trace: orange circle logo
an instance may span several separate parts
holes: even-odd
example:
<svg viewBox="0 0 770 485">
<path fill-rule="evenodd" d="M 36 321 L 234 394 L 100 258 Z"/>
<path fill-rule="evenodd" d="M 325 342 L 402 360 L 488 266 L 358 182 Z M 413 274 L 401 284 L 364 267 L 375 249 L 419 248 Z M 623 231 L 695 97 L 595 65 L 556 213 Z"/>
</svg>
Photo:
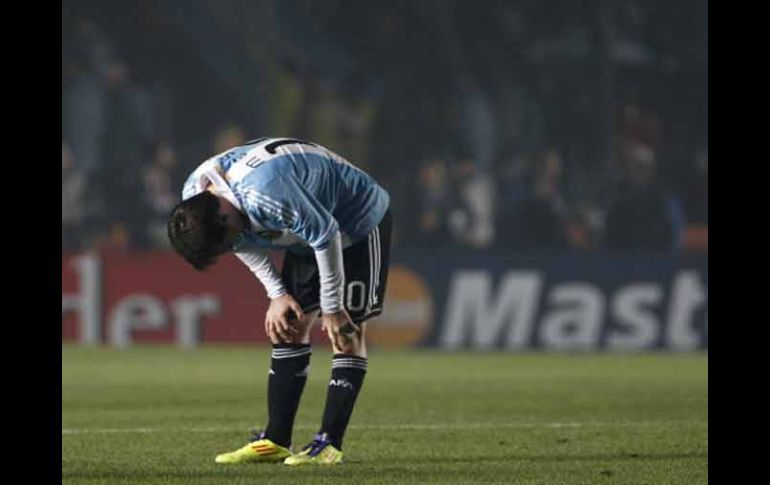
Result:
<svg viewBox="0 0 770 485">
<path fill-rule="evenodd" d="M 366 327 L 367 339 L 373 346 L 391 348 L 413 345 L 419 342 L 424 336 L 431 324 L 433 313 L 433 303 L 428 287 L 420 276 L 404 266 L 394 266 L 389 271 L 383 313 Z"/>
</svg>

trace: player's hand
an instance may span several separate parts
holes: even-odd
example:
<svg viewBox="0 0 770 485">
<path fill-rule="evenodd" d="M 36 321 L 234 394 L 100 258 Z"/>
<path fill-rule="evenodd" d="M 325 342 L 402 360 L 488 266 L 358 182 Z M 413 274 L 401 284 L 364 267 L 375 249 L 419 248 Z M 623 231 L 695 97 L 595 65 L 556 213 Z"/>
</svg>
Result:
<svg viewBox="0 0 770 485">
<path fill-rule="evenodd" d="M 270 300 L 271 301 L 265 317 L 265 331 L 273 344 L 286 343 L 293 343 L 299 332 L 296 322 L 304 316 L 301 307 L 295 299 L 289 293 Z"/>
<path fill-rule="evenodd" d="M 322 328 L 326 331 L 329 338 L 335 346 L 335 349 L 345 353 L 349 353 L 353 352 L 360 336 L 360 328 L 352 322 L 351 318 L 345 310 L 334 313 L 324 313 L 322 316 Z"/>
</svg>

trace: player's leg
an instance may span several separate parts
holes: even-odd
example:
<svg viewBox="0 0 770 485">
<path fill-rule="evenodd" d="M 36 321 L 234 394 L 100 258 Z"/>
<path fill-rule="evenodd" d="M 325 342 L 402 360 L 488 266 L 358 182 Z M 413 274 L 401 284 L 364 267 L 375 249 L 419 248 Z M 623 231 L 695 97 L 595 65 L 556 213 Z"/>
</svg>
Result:
<svg viewBox="0 0 770 485">
<path fill-rule="evenodd" d="M 311 346 L 310 335 L 312 327 L 318 316 L 320 284 L 317 275 L 317 266 L 313 255 L 300 255 L 286 251 L 282 271 L 282 278 L 289 293 L 297 300 L 303 311 L 304 317 L 296 322 L 299 339 L 292 343 L 272 342 L 271 366 L 268 378 L 268 423 L 265 430 L 265 436 L 287 448 L 290 448 L 294 420 L 305 385 L 311 357 Z"/>
<path fill-rule="evenodd" d="M 334 353 L 332 361 L 331 378 L 328 385 L 326 402 L 322 419 L 322 423 L 318 435 L 323 436 L 338 450 L 342 450 L 343 439 L 352 415 L 355 404 L 362 387 L 367 372 L 368 360 L 366 349 L 366 323 L 358 320 L 359 331 L 353 337 L 353 344 L 347 352 L 332 345 Z M 330 333 L 329 338 L 334 338 Z"/>
<path fill-rule="evenodd" d="M 341 461 L 343 440 L 367 372 L 368 360 L 366 345 L 366 321 L 382 313 L 389 261 L 391 222 L 389 213 L 367 239 L 355 244 L 343 251 L 345 270 L 345 306 L 353 321 L 359 326 L 360 332 L 353 339 L 354 346 L 346 352 L 333 345 L 334 354 L 331 373 L 321 427 L 314 439 L 301 453 L 288 457 L 284 463 L 291 465 L 318 464 L 335 464 Z"/>
<path fill-rule="evenodd" d="M 279 342 L 273 342 L 272 349 L 271 364 L 268 377 L 267 399 L 268 403 L 268 422 L 264 433 L 265 437 L 282 446 L 289 448 L 291 444 L 294 421 L 306 382 L 310 363 L 311 351 L 310 333 L 313 324 L 317 319 L 318 311 L 314 310 L 306 313 L 303 318 L 296 322 L 299 337 L 296 342 L 289 343 Z"/>
<path fill-rule="evenodd" d="M 311 354 L 311 346 L 310 335 L 312 327 L 318 316 L 318 288 L 313 283 L 312 275 L 315 265 L 315 260 L 298 256 L 287 252 L 284 261 L 282 276 L 288 291 L 298 301 L 304 312 L 303 318 L 294 322 L 298 330 L 298 340 L 293 342 L 272 341 L 271 365 L 268 374 L 267 392 L 268 422 L 264 431 L 254 430 L 250 443 L 235 452 L 219 455 L 216 459 L 217 463 L 232 463 L 274 461 L 280 461 L 290 455 L 293 426 L 300 400 L 306 383 Z"/>
</svg>

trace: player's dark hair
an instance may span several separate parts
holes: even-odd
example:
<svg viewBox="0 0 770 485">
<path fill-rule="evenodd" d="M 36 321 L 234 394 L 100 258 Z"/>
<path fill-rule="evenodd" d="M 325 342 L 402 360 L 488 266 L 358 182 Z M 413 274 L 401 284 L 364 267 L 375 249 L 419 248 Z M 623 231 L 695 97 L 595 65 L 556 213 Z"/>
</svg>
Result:
<svg viewBox="0 0 770 485">
<path fill-rule="evenodd" d="M 172 211 L 167 224 L 168 237 L 174 250 L 196 269 L 202 271 L 215 262 L 218 256 L 224 252 L 225 247 L 226 225 L 219 215 L 219 203 L 216 196 L 207 190 L 179 203 Z"/>
</svg>

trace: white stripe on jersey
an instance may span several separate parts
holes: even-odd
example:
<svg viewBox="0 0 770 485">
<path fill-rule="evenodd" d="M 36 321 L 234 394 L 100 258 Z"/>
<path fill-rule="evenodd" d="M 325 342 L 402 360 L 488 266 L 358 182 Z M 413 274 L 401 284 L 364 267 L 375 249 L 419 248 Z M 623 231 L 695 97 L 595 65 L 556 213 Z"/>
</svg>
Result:
<svg viewBox="0 0 770 485">
<path fill-rule="evenodd" d="M 368 313 L 371 309 L 373 302 L 373 285 L 374 267 L 374 263 L 375 255 L 374 257 L 373 235 L 373 231 L 368 234 L 369 263 L 369 294 L 367 299 L 366 312 Z"/>
<path fill-rule="evenodd" d="M 254 195 L 264 203 L 272 206 L 278 209 L 289 217 L 294 219 L 299 217 L 299 213 L 292 209 L 271 198 L 265 194 L 252 190 L 252 194 Z"/>
<path fill-rule="evenodd" d="M 286 222 L 289 225 L 293 225 L 299 216 L 297 212 L 290 209 L 282 205 L 273 199 L 253 189 L 245 189 L 241 191 L 248 202 L 272 214 Z"/>
<path fill-rule="evenodd" d="M 266 196 L 252 191 L 248 196 L 252 202 L 259 206 L 264 206 L 281 215 L 285 219 L 291 223 L 294 223 L 299 214 L 283 206 Z"/>
<path fill-rule="evenodd" d="M 377 289 L 379 285 L 381 265 L 381 254 L 380 239 L 379 226 L 376 226 L 373 232 L 375 234 L 374 238 L 376 254 L 375 265 L 375 274 L 374 283 L 373 287 L 372 294 L 373 305 L 377 305 L 378 301 Z"/>
</svg>

